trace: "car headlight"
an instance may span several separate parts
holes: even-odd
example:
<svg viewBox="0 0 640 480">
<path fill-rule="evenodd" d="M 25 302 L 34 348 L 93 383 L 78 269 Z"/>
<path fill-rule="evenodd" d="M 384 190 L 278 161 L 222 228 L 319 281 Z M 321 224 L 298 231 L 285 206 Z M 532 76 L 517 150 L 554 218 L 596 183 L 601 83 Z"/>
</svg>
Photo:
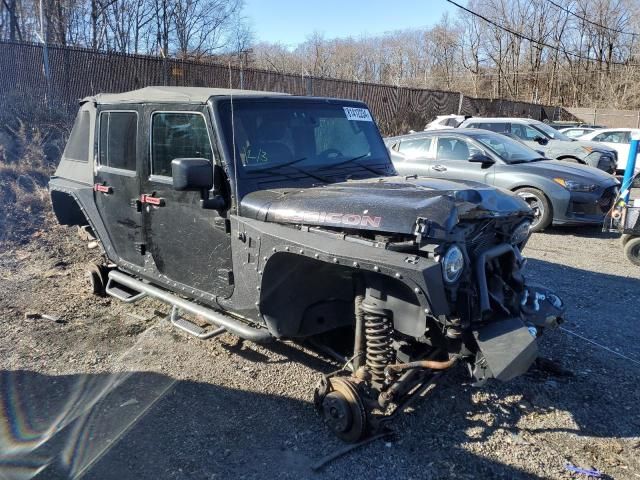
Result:
<svg viewBox="0 0 640 480">
<path fill-rule="evenodd" d="M 595 149 L 593 147 L 583 146 L 581 147 L 585 152 L 590 153 Z"/>
<path fill-rule="evenodd" d="M 567 189 L 567 190 L 579 192 L 590 192 L 595 191 L 598 187 L 594 184 L 588 184 L 566 179 L 558 177 L 552 180 L 557 183 Z"/>
<path fill-rule="evenodd" d="M 519 246 L 525 243 L 528 239 L 530 235 L 531 222 L 527 220 L 518 225 L 511 235 L 510 243 L 513 245 Z"/>
<path fill-rule="evenodd" d="M 461 249 L 456 245 L 452 245 L 446 252 L 442 258 L 442 269 L 445 282 L 450 283 L 456 282 L 460 277 L 464 268 L 464 256 Z"/>
</svg>

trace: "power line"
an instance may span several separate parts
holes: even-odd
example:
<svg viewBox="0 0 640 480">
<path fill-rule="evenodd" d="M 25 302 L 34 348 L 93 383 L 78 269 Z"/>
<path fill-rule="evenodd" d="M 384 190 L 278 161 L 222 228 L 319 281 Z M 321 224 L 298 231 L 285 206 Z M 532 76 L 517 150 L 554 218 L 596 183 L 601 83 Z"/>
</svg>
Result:
<svg viewBox="0 0 640 480">
<path fill-rule="evenodd" d="M 453 0 L 446 0 L 446 1 L 470 14 L 483 20 L 488 23 L 521 39 L 543 46 L 572 57 L 592 62 L 602 62 L 602 60 L 588 57 L 565 50 L 553 45 L 537 40 L 531 38 L 521 33 L 499 24 L 497 22 L 490 19 L 481 14 L 471 10 L 461 5 Z M 613 61 L 607 62 L 614 65 L 637 67 L 640 67 L 640 64 L 635 64 Z"/>
<path fill-rule="evenodd" d="M 550 3 L 559 9 L 585 22 L 598 27 L 604 29 L 617 33 L 633 36 L 639 36 L 640 34 L 633 32 L 628 32 L 611 27 L 606 26 L 596 22 L 590 20 L 570 10 L 570 9 L 559 4 L 553 0 L 546 0 Z"/>
</svg>

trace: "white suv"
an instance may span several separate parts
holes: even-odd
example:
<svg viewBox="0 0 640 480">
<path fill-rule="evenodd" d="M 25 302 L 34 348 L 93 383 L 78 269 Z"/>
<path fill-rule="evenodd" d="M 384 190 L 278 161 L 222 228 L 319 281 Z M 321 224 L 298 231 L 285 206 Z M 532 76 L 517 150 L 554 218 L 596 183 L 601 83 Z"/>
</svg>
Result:
<svg viewBox="0 0 640 480">
<path fill-rule="evenodd" d="M 437 116 L 434 120 L 427 124 L 424 131 L 431 130 L 451 128 L 456 128 L 465 120 L 465 116 L 459 115 L 452 114 L 448 115 L 441 115 Z"/>
<path fill-rule="evenodd" d="M 548 125 L 540 121 L 527 118 L 492 118 L 472 117 L 462 122 L 459 128 L 478 128 L 492 131 L 516 138 L 530 147 L 541 152 L 548 158 L 567 161 L 592 166 L 611 174 L 616 173 L 617 165 L 617 154 L 615 150 L 600 143 L 572 139 Z"/>
</svg>

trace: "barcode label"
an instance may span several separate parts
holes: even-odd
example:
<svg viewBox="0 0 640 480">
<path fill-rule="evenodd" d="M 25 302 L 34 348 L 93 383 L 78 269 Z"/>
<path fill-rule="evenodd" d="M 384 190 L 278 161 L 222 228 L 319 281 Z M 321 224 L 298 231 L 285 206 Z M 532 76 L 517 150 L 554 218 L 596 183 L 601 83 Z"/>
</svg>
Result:
<svg viewBox="0 0 640 480">
<path fill-rule="evenodd" d="M 368 109 L 364 108 L 343 107 L 346 116 L 348 120 L 359 121 L 363 121 L 374 122 Z"/>
</svg>

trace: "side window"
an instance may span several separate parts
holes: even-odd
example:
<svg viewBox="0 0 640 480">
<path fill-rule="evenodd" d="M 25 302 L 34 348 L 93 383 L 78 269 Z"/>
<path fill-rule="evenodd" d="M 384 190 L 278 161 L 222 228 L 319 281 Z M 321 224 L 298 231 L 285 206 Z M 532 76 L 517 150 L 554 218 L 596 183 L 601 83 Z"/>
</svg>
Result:
<svg viewBox="0 0 640 480">
<path fill-rule="evenodd" d="M 481 150 L 470 143 L 457 137 L 447 136 L 438 137 L 437 144 L 437 153 L 436 160 L 455 160 L 464 161 L 468 160 L 471 155 L 478 153 L 482 153 Z"/>
<path fill-rule="evenodd" d="M 152 114 L 152 139 L 151 174 L 170 177 L 172 175 L 171 166 L 172 160 L 180 158 L 205 158 L 213 162 L 213 154 L 204 117 L 199 113 L 162 112 Z"/>
<path fill-rule="evenodd" d="M 428 157 L 431 146 L 432 138 L 421 138 L 423 139 L 406 140 L 401 142 L 399 148 L 399 152 L 403 154 L 408 159 L 412 159 Z"/>
<path fill-rule="evenodd" d="M 596 141 L 608 142 L 613 143 L 626 143 L 626 139 L 628 132 L 620 131 L 613 131 L 611 132 L 606 132 L 596 136 L 594 139 Z"/>
<path fill-rule="evenodd" d="M 136 167 L 137 150 L 136 146 L 137 142 L 137 112 L 111 111 L 109 112 L 101 112 L 100 116 L 99 147 L 99 161 L 100 165 L 120 169 L 135 171 Z"/>
<path fill-rule="evenodd" d="M 510 131 L 508 123 L 500 122 L 493 123 L 489 122 L 485 123 L 478 123 L 470 125 L 471 127 L 476 128 L 483 129 L 499 133 L 507 133 Z"/>
<path fill-rule="evenodd" d="M 528 141 L 533 141 L 535 138 L 543 136 L 541 132 L 529 126 L 522 124 L 517 124 L 513 123 L 515 124 L 511 124 L 511 133 L 523 140 Z"/>
<path fill-rule="evenodd" d="M 89 151 L 90 116 L 88 111 L 80 111 L 76 118 L 64 153 L 64 157 L 77 161 L 86 162 L 88 161 Z"/>
</svg>

